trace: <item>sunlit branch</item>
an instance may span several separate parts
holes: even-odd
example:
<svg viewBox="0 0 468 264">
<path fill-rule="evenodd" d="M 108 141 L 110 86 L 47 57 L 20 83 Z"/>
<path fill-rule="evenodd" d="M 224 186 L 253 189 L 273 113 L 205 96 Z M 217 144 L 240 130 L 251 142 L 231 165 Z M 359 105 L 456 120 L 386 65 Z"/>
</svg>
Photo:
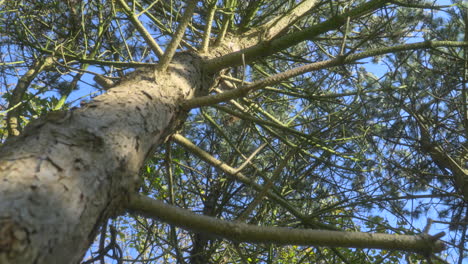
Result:
<svg viewBox="0 0 468 264">
<path fill-rule="evenodd" d="M 251 162 L 254 157 L 268 144 L 264 143 L 258 147 L 254 152 L 252 152 L 250 156 L 245 159 L 245 160 L 237 169 L 238 172 L 242 170 L 249 164 L 253 164 Z"/>
<path fill-rule="evenodd" d="M 153 2 L 149 4 L 146 8 L 142 8 L 141 4 L 140 4 L 136 1 L 135 0 L 133 4 L 138 7 L 142 9 L 142 11 L 137 15 L 139 16 L 143 14 L 149 14 L 148 11 L 153 8 L 153 6 L 157 4 L 160 1 L 158 0 L 154 0 L 156 1 L 151 1 Z"/>
<path fill-rule="evenodd" d="M 436 5 L 432 3 L 418 4 L 420 3 L 415 2 L 405 1 L 391 0 L 390 2 L 393 4 L 404 7 L 414 8 L 429 9 L 434 9 L 438 10 L 451 7 L 454 5 Z"/>
<path fill-rule="evenodd" d="M 192 17 L 195 8 L 199 0 L 192 0 L 188 2 L 188 3 L 185 11 L 176 31 L 171 40 L 164 54 L 160 59 L 158 66 L 159 70 L 163 71 L 167 68 L 175 53 L 181 41 L 187 27 Z"/>
<path fill-rule="evenodd" d="M 309 72 L 328 68 L 354 62 L 363 59 L 375 56 L 391 53 L 412 50 L 442 47 L 461 47 L 468 46 L 468 42 L 448 41 L 426 41 L 422 42 L 399 45 L 391 47 L 379 48 L 355 54 L 340 56 L 333 59 L 323 61 L 309 64 L 276 74 L 261 80 L 256 81 L 242 87 L 224 92 L 219 94 L 212 95 L 194 98 L 186 101 L 182 104 L 182 108 L 189 109 L 203 106 L 207 106 L 243 97 L 247 95 L 250 92 L 269 86 L 273 85 L 290 78 Z"/>
<path fill-rule="evenodd" d="M 234 1 L 232 0 L 227 0 L 226 3 L 227 6 L 229 6 L 229 12 L 225 12 L 223 16 L 222 24 L 221 29 L 217 36 L 215 43 L 215 45 L 217 45 L 221 44 L 224 40 L 225 37 L 228 29 L 232 22 L 233 16 L 234 18 L 234 10 L 236 8 L 232 5 L 234 5 Z"/>
<path fill-rule="evenodd" d="M 0 62 L 0 66 L 11 65 L 18 64 L 22 64 L 26 62 L 24 61 L 14 61 L 10 62 Z"/>
<path fill-rule="evenodd" d="M 145 8 L 140 4 L 141 3 L 135 2 L 135 6 L 144 11 L 139 13 L 141 14 L 145 14 L 151 22 L 156 23 L 154 24 L 158 26 L 160 31 L 169 35 L 172 35 L 174 32 L 171 30 L 172 29 L 157 19 L 151 12 L 147 12 L 148 8 L 149 7 Z M 182 39 L 180 44 L 189 49 L 193 51 L 196 51 L 196 49 L 186 41 Z M 155 1 L 152 3 L 156 3 L 159 1 Z M 156 9 L 155 7 L 153 10 Z"/>
<path fill-rule="evenodd" d="M 390 1 L 386 0 L 374 0 L 365 3 L 349 11 L 337 16 L 333 17 L 328 20 L 300 31 L 291 33 L 274 39 L 270 41 L 261 41 L 255 45 L 223 56 L 211 59 L 207 61 L 204 68 L 206 72 L 215 72 L 221 69 L 231 66 L 242 65 L 243 61 L 243 56 L 247 63 L 255 59 L 273 54 L 306 40 L 311 40 L 320 35 L 331 30 L 338 29 L 347 22 L 348 18 L 352 19 L 356 18 L 380 8 L 386 5 Z"/>
<path fill-rule="evenodd" d="M 296 229 L 280 227 L 270 227 L 251 225 L 240 222 L 225 221 L 212 217 L 196 214 L 184 209 L 167 204 L 161 201 L 152 199 L 141 195 L 131 195 L 127 209 L 135 213 L 141 214 L 145 216 L 155 218 L 188 230 L 212 235 L 238 242 L 265 243 L 271 243 L 279 245 L 298 245 L 365 248 L 387 249 L 421 253 L 427 256 L 444 250 L 444 244 L 438 239 L 446 233 L 442 233 L 432 236 L 424 233 L 419 235 L 401 235 L 395 234 L 351 232 L 305 229 Z"/>
<path fill-rule="evenodd" d="M 204 53 L 206 53 L 208 51 L 209 41 L 210 43 L 212 25 L 214 17 L 216 10 L 216 2 L 218 1 L 213 0 L 210 6 L 204 32 L 202 43 L 201 51 Z"/>
<path fill-rule="evenodd" d="M 137 16 L 130 8 L 125 2 L 125 0 L 118 0 L 119 4 L 121 5 L 128 17 L 132 23 L 137 29 L 142 36 L 155 54 L 156 54 L 159 59 L 163 56 L 163 52 L 159 45 L 158 45 L 154 39 L 139 20 Z"/>
<path fill-rule="evenodd" d="M 287 13 L 279 15 L 265 24 L 255 28 L 247 32 L 246 35 L 253 35 L 258 33 L 262 34 L 262 40 L 270 40 L 283 32 L 305 15 L 309 11 L 315 7 L 319 1 L 317 0 L 307 0 L 301 2 L 294 7 L 290 9 Z"/>
</svg>

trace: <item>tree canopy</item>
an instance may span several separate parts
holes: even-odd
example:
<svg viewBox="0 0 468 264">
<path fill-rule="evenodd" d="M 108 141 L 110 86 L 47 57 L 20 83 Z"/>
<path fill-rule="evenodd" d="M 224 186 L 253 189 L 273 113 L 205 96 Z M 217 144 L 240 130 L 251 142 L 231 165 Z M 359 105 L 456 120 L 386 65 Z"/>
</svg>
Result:
<svg viewBox="0 0 468 264">
<path fill-rule="evenodd" d="M 165 143 L 152 148 L 138 174 L 141 184 L 122 215 L 104 221 L 95 240 L 84 257 L 83 263 L 284 263 L 390 263 L 428 261 L 435 263 L 462 263 L 467 254 L 468 194 L 468 57 L 468 5 L 465 1 L 395 0 L 346 1 L 316 0 L 270 0 L 248 1 L 232 0 L 188 1 L 168 0 L 6 0 L 0 2 L 0 116 L 0 144 L 20 139 L 34 120 L 88 107 L 95 97 L 112 89 L 151 67 L 165 71 L 179 54 L 191 53 L 200 57 L 204 91 L 178 105 L 188 112 L 177 131 L 166 131 L 171 135 Z M 347 242 L 341 231 L 393 235 L 381 239 L 389 242 Z M 410 239 L 422 237 L 444 241 L 444 249 L 426 245 L 410 248 Z M 323 233 L 323 242 L 309 243 L 308 231 L 318 238 Z M 391 240 L 399 234 L 403 240 Z M 333 239 L 343 241 L 335 245 Z"/>
</svg>

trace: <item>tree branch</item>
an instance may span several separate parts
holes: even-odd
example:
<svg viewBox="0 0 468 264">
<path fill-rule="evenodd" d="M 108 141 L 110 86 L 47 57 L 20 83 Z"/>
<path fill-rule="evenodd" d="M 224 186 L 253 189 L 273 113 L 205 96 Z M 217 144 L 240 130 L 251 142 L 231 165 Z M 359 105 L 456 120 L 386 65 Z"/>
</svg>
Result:
<svg viewBox="0 0 468 264">
<path fill-rule="evenodd" d="M 138 18 L 130 8 L 125 2 L 124 0 L 118 0 L 119 4 L 121 5 L 128 17 L 132 23 L 137 29 L 139 33 L 140 33 L 157 57 L 160 58 L 164 55 L 162 50 L 150 34 L 139 20 Z"/>
<path fill-rule="evenodd" d="M 279 35 L 301 18 L 309 11 L 315 7 L 319 1 L 317 0 L 307 0 L 300 3 L 296 6 L 291 9 L 285 14 L 280 15 L 259 27 L 250 30 L 242 35 L 247 36 L 260 36 L 264 39 L 261 40 L 267 41 Z"/>
<path fill-rule="evenodd" d="M 187 27 L 192 17 L 195 8 L 199 0 L 192 0 L 189 1 L 183 16 L 174 35 L 173 36 L 170 43 L 165 52 L 163 56 L 162 56 L 158 65 L 158 69 L 162 71 L 166 70 L 174 55 L 176 50 L 180 43 Z"/>
<path fill-rule="evenodd" d="M 214 17 L 216 10 L 216 1 L 213 0 L 209 5 L 210 10 L 209 8 L 208 16 L 206 19 L 207 21 L 205 27 L 202 43 L 201 52 L 204 53 L 208 52 L 209 42 L 210 42 L 212 25 Z"/>
<path fill-rule="evenodd" d="M 281 227 L 265 227 L 247 224 L 240 222 L 225 221 L 217 219 L 213 217 L 195 214 L 187 210 L 166 204 L 162 201 L 156 200 L 140 195 L 131 195 L 127 209 L 132 212 L 159 219 L 164 222 L 178 226 L 187 230 L 213 235 L 237 242 L 264 243 L 272 243 L 280 245 L 296 245 L 319 246 L 365 248 L 370 248 L 394 250 L 400 250 L 420 253 L 425 255 L 429 255 L 440 252 L 444 249 L 444 243 L 437 239 L 446 233 L 442 233 L 432 236 L 427 234 L 413 235 L 401 235 L 395 234 L 351 232 L 322 230 L 302 229 L 296 229 Z"/>
<path fill-rule="evenodd" d="M 374 1 L 367 2 L 349 11 L 337 16 L 333 17 L 328 20 L 298 32 L 291 33 L 274 39 L 270 41 L 260 40 L 254 41 L 254 43 L 247 47 L 245 47 L 241 50 L 219 57 L 207 60 L 204 66 L 204 70 L 207 72 L 215 72 L 226 67 L 233 66 L 242 65 L 243 61 L 242 58 L 244 57 L 247 63 L 255 59 L 273 54 L 306 40 L 311 40 L 320 35 L 331 30 L 339 28 L 347 22 L 349 16 L 350 19 L 356 18 L 373 11 L 386 5 L 390 0 L 372 0 Z"/>
<path fill-rule="evenodd" d="M 185 109 L 189 109 L 197 107 L 214 105 L 214 104 L 240 98 L 245 96 L 250 92 L 263 88 L 267 86 L 273 85 L 290 78 L 304 73 L 328 68 L 354 62 L 358 60 L 384 54 L 410 50 L 443 47 L 464 47 L 468 46 L 468 42 L 450 41 L 424 41 L 422 42 L 414 43 L 374 49 L 367 51 L 355 54 L 340 56 L 333 59 L 313 63 L 302 66 L 280 73 L 273 75 L 261 80 L 256 81 L 242 87 L 217 94 L 193 98 L 182 103 L 182 107 Z"/>
<path fill-rule="evenodd" d="M 17 84 L 12 93 L 11 98 L 9 101 L 9 108 L 13 108 L 7 112 L 6 122 L 8 134 L 10 136 L 17 136 L 20 134 L 19 119 L 21 113 L 21 109 L 20 104 L 26 91 L 31 83 L 38 74 L 46 68 L 53 64 L 53 57 L 49 56 L 44 59 L 39 60 L 35 62 L 33 66 L 19 79 Z"/>
<path fill-rule="evenodd" d="M 246 176 L 240 172 L 238 170 L 215 158 L 208 153 L 198 147 L 191 142 L 180 134 L 174 134 L 171 139 L 177 143 L 190 151 L 201 159 L 215 167 L 221 170 L 234 179 L 247 185 L 258 191 L 262 191 L 264 187 L 256 183 L 250 178 Z M 296 208 L 287 201 L 280 196 L 275 193 L 272 188 L 267 191 L 266 195 L 271 199 L 277 203 L 282 206 L 287 210 L 293 215 L 305 223 L 311 226 L 320 228 L 325 229 L 331 229 L 335 230 L 336 227 L 317 222 L 310 219 L 306 217 Z"/>
</svg>

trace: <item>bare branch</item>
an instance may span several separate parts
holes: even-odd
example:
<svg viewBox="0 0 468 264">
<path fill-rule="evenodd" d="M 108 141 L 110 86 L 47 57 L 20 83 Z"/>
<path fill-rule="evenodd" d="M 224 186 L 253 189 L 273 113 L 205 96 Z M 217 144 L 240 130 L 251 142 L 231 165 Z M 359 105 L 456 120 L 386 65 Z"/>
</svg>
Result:
<svg viewBox="0 0 468 264">
<path fill-rule="evenodd" d="M 208 50 L 211 34 L 212 25 L 214 17 L 216 10 L 216 1 L 212 1 L 208 14 L 203 37 L 201 51 L 205 54 Z"/>
<path fill-rule="evenodd" d="M 13 91 L 9 104 L 9 108 L 15 107 L 7 112 L 6 122 L 7 126 L 8 136 L 18 136 L 20 133 L 19 120 L 20 112 L 21 114 L 20 104 L 23 98 L 24 94 L 35 77 L 42 71 L 53 64 L 53 57 L 47 57 L 47 58 L 36 61 L 34 65 L 19 79 L 17 84 Z"/>
<path fill-rule="evenodd" d="M 171 41 L 164 54 L 161 58 L 157 68 L 162 71 L 163 71 L 167 68 L 175 53 L 177 48 L 181 41 L 187 27 L 192 17 L 195 8 L 199 0 L 192 0 L 189 1 L 183 16 L 176 31 L 171 40 Z"/>
<path fill-rule="evenodd" d="M 438 239 L 443 233 L 432 236 L 426 234 L 414 235 L 400 235 L 396 234 L 351 232 L 307 229 L 296 229 L 280 227 L 266 227 L 246 224 L 241 222 L 235 222 L 219 220 L 213 217 L 195 214 L 187 210 L 166 204 L 164 202 L 139 195 L 131 195 L 129 204 L 127 208 L 132 212 L 159 219 L 163 221 L 180 227 L 189 230 L 217 236 L 230 240 L 238 242 L 267 243 L 272 243 L 280 245 L 299 245 L 322 246 L 338 247 L 371 248 L 381 249 L 400 250 L 420 253 L 425 255 L 429 255 L 440 252 L 445 248 L 443 242 Z"/>
</svg>

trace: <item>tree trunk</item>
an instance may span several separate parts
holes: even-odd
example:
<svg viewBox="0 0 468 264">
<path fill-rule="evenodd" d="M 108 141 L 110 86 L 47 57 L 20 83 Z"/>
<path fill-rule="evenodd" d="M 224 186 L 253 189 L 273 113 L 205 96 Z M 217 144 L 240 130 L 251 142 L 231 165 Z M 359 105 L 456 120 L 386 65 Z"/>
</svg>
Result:
<svg viewBox="0 0 468 264">
<path fill-rule="evenodd" d="M 177 56 L 165 73 L 148 68 L 136 71 L 118 85 L 81 108 L 64 112 L 54 112 L 44 118 L 32 122 L 21 136 L 9 140 L 0 150 L 0 263 L 79 263 L 95 237 L 100 226 L 107 219 L 122 213 L 129 194 L 139 187 L 138 173 L 147 156 L 175 130 L 184 121 L 186 113 L 179 108 L 180 102 L 202 92 L 201 59 L 196 55 L 184 53 Z"/>
</svg>

